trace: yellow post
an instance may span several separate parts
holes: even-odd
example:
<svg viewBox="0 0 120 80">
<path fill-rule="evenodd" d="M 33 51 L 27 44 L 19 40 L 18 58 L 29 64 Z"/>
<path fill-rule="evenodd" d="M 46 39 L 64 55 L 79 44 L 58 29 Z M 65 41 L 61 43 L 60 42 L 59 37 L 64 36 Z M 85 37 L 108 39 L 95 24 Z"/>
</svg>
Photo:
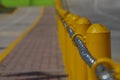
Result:
<svg viewBox="0 0 120 80">
<path fill-rule="evenodd" d="M 74 76 L 73 80 L 87 80 L 87 66 L 85 62 L 83 61 L 79 53 L 78 48 L 74 48 L 73 52 L 74 51 L 73 61 L 74 59 L 73 64 L 74 62 L 73 68 L 74 66 L 73 71 Z M 76 24 L 73 26 L 75 26 L 74 31 L 75 29 L 76 36 L 80 37 L 81 39 L 81 36 L 83 40 L 84 38 L 84 36 L 87 30 L 91 24 L 89 20 L 86 18 L 82 17 L 78 20 L 77 20 Z"/>
<path fill-rule="evenodd" d="M 66 28 L 67 34 L 66 33 L 67 43 L 66 41 L 67 49 L 67 54 L 66 52 L 67 58 L 66 56 L 67 61 L 68 75 L 68 80 L 73 80 L 72 77 L 72 66 L 75 65 L 71 63 L 72 61 L 71 57 L 72 57 L 74 45 L 73 46 L 72 39 L 70 37 L 68 32 Z M 72 28 L 77 19 L 81 18 L 80 17 L 69 13 L 66 17 L 65 20 L 68 25 L 68 26 Z"/>
<path fill-rule="evenodd" d="M 61 0 L 56 0 L 56 7 L 58 8 L 62 8 L 62 5 Z"/>
<path fill-rule="evenodd" d="M 65 58 L 66 50 L 66 44 L 65 46 L 66 42 L 66 39 L 65 34 L 67 34 L 64 28 L 64 26 L 60 19 L 60 18 L 57 17 L 58 27 L 58 36 L 60 48 L 62 52 L 62 56 L 63 60 L 65 66 L 65 68 L 67 63 L 66 62 L 66 56 Z M 66 73 L 67 72 L 66 68 L 65 69 Z"/>
<path fill-rule="evenodd" d="M 67 51 L 66 46 L 66 35 L 67 33 L 64 26 L 62 21 L 60 17 L 60 16 L 57 15 L 58 28 L 58 32 L 59 42 L 62 53 L 62 57 L 64 62 L 66 74 L 68 71 L 66 67 L 67 65 L 66 56 L 66 49 Z M 59 7 L 57 10 L 58 11 L 59 11 L 62 18 L 64 19 L 68 12 L 60 9 Z"/>
<path fill-rule="evenodd" d="M 92 55 L 93 56 L 97 59 L 104 58 L 104 57 L 111 58 L 111 54 L 110 43 L 110 31 L 104 26 L 100 24 L 94 24 L 92 25 L 91 25 L 87 31 L 86 36 L 86 45 L 88 49 Z M 91 71 L 91 70 L 88 66 L 88 80 L 98 80 L 96 77 L 95 73 Z"/>
<path fill-rule="evenodd" d="M 57 14 L 58 12 L 60 16 L 64 18 L 67 14 L 69 12 L 67 11 L 66 10 L 62 8 L 62 5 L 61 0 L 56 0 L 56 8 Z"/>
<path fill-rule="evenodd" d="M 66 15 L 70 13 L 69 12 L 61 8 L 58 8 L 58 12 L 61 17 L 65 18 Z"/>
</svg>

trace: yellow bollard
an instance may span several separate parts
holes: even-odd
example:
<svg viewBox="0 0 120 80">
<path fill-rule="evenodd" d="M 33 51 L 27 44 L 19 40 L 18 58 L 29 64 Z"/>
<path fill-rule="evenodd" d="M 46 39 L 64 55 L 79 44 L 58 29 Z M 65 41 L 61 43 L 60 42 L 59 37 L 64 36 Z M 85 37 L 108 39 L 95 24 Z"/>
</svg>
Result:
<svg viewBox="0 0 120 80">
<path fill-rule="evenodd" d="M 70 13 L 66 15 L 65 20 L 69 26 L 72 25 L 74 25 L 75 21 L 81 17 Z"/>
<path fill-rule="evenodd" d="M 104 26 L 100 24 L 95 24 L 91 25 L 87 31 L 86 36 L 86 45 L 88 49 L 92 55 L 93 56 L 97 59 L 103 58 L 108 57 L 106 58 L 111 58 L 111 54 L 110 43 L 110 31 Z M 95 73 L 88 67 L 88 80 L 98 80 Z"/>
<path fill-rule="evenodd" d="M 73 69 L 74 79 L 72 80 L 87 80 L 87 65 L 86 64 L 82 59 L 79 53 L 78 48 L 74 48 L 73 52 L 74 50 L 74 57 L 73 55 L 74 62 L 73 60 L 74 65 L 73 66 L 74 68 Z M 74 28 L 76 35 L 77 36 L 81 38 L 84 39 L 84 36 L 87 30 L 91 24 L 89 20 L 86 18 L 82 17 L 78 20 L 77 21 L 75 26 L 75 30 Z M 74 45 L 75 47 L 75 44 Z"/>
<path fill-rule="evenodd" d="M 56 0 L 56 8 L 57 14 L 58 12 L 60 16 L 64 18 L 65 16 L 66 14 L 67 16 L 68 11 L 66 11 L 66 10 L 62 8 L 62 5 L 61 0 Z"/>
<path fill-rule="evenodd" d="M 62 56 L 65 67 L 66 74 L 67 72 L 67 67 L 66 69 L 67 64 L 66 57 L 66 44 L 65 46 L 66 42 L 66 35 L 67 33 L 65 29 L 62 21 L 60 17 L 60 16 L 57 15 L 58 29 L 58 34 L 60 47 L 62 52 Z M 68 12 L 66 11 L 65 13 L 64 11 L 62 12 L 61 10 L 62 18 L 64 18 Z M 58 11 L 59 11 L 59 10 L 58 9 Z"/>
<path fill-rule="evenodd" d="M 58 12 L 61 17 L 65 18 L 65 17 L 69 12 L 61 8 L 58 8 Z"/>
<path fill-rule="evenodd" d="M 67 46 L 67 54 L 66 52 L 67 58 L 66 56 L 67 61 L 68 75 L 68 80 L 72 80 L 72 68 L 71 67 L 75 64 L 70 63 L 72 62 L 72 59 L 71 58 L 73 53 L 72 52 L 74 51 L 72 51 L 74 47 L 73 43 L 72 45 L 72 40 L 69 35 L 68 31 L 66 29 L 67 34 L 66 35 L 67 40 L 66 44 Z M 69 26 L 70 27 L 72 28 L 74 26 L 71 26 L 75 24 L 73 23 L 77 22 L 75 21 L 81 17 L 71 14 L 68 14 L 65 19 L 65 20 Z"/>
<path fill-rule="evenodd" d="M 57 9 L 58 8 L 62 8 L 62 4 L 61 0 L 55 0 L 56 4 Z"/>
<path fill-rule="evenodd" d="M 67 34 L 64 28 L 63 24 L 59 18 L 57 16 L 58 28 L 58 36 L 60 48 L 62 52 L 62 56 L 65 67 L 66 65 L 66 60 L 65 56 L 66 52 L 66 45 L 65 47 L 66 39 L 65 34 Z M 67 73 L 66 67 L 65 70 Z"/>
</svg>

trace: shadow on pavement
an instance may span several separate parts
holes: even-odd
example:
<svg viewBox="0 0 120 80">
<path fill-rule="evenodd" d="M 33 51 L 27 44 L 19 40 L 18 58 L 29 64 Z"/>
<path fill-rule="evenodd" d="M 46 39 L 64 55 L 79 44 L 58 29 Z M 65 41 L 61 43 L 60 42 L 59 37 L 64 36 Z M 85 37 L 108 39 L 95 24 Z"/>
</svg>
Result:
<svg viewBox="0 0 120 80">
<path fill-rule="evenodd" d="M 47 73 L 43 72 L 39 72 L 38 71 L 34 72 L 25 72 L 19 73 L 5 74 L 1 75 L 1 77 L 18 77 L 18 78 L 18 79 L 15 80 L 45 80 L 54 79 L 58 79 L 59 80 L 63 78 L 67 78 L 67 75 L 65 74 L 56 74 L 58 73 L 54 74 L 56 73 L 52 74 Z M 27 76 L 24 78 L 19 79 L 19 78 L 20 77 L 24 77 L 22 76 Z M 37 76 L 35 77 L 30 77 L 32 76 Z"/>
<path fill-rule="evenodd" d="M 2 49 L 6 49 L 8 47 L 0 47 L 0 51 Z"/>
</svg>

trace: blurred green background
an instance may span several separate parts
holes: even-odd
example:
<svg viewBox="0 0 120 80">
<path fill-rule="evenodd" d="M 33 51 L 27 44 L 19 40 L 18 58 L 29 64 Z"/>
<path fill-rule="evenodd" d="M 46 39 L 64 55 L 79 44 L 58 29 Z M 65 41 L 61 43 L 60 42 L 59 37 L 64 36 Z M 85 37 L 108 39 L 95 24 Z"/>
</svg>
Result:
<svg viewBox="0 0 120 80">
<path fill-rule="evenodd" d="M 13 7 L 9 8 L 8 8 L 2 5 L 0 5 L 0 13 L 12 13 L 16 8 L 15 7 L 11 8 Z"/>
<path fill-rule="evenodd" d="M 53 6 L 54 4 L 54 0 L 1 0 L 1 2 L 0 0 L 1 4 L 7 7 L 18 7 L 31 6 Z"/>
<path fill-rule="evenodd" d="M 16 8 L 17 7 L 21 7 L 34 6 L 54 6 L 55 0 L 0 0 L 0 13 L 6 13 L 13 12 Z"/>
</svg>

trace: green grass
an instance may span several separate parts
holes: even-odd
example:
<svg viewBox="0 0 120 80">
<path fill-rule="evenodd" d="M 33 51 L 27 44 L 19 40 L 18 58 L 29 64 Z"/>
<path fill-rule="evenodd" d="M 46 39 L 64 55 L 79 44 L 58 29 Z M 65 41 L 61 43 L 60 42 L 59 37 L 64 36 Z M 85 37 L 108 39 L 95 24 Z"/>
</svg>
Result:
<svg viewBox="0 0 120 80">
<path fill-rule="evenodd" d="M 41 5 L 42 6 L 53 6 L 54 4 L 54 0 L 32 0 L 32 4 L 37 6 Z"/>
<path fill-rule="evenodd" d="M 54 4 L 54 0 L 1 0 L 1 2 L 4 6 L 9 7 L 15 7 L 28 6 L 53 6 Z"/>
<path fill-rule="evenodd" d="M 12 7 L 23 6 L 27 6 L 29 4 L 29 0 L 2 0 L 1 2 L 4 6 L 8 7 Z"/>
</svg>

